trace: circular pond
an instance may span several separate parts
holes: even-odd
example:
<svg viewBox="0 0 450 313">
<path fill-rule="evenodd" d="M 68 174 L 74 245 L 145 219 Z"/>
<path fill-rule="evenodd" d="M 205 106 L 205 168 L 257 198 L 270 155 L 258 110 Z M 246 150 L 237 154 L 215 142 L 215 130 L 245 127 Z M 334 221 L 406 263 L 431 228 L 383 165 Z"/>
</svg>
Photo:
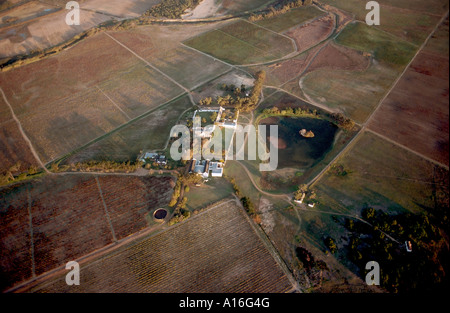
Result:
<svg viewBox="0 0 450 313">
<path fill-rule="evenodd" d="M 161 220 L 165 219 L 167 215 L 167 211 L 164 209 L 159 209 L 155 211 L 153 215 L 156 220 Z"/>
</svg>

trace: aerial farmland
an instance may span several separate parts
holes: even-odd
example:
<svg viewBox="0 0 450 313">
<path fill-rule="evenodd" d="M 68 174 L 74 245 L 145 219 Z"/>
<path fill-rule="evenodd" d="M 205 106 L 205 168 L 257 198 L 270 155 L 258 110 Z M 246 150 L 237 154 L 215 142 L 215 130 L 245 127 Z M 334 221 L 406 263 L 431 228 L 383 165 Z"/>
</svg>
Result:
<svg viewBox="0 0 450 313">
<path fill-rule="evenodd" d="M 447 0 L 382 0 L 376 1 L 348 0 L 128 0 L 36 1 L 0 1 L 0 288 L 3 293 L 54 293 L 289 294 L 295 297 L 302 293 L 440 293 L 447 290 L 449 253 L 449 151 L 449 5 Z M 371 277 L 368 266 L 372 264 L 377 272 Z"/>
</svg>

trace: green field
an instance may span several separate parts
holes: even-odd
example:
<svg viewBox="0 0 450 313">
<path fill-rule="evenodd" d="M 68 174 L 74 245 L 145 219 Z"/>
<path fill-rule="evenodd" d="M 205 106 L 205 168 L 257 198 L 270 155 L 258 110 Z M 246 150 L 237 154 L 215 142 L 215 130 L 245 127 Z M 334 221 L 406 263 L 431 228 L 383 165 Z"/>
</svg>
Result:
<svg viewBox="0 0 450 313">
<path fill-rule="evenodd" d="M 403 69 L 413 57 L 417 49 L 417 47 L 407 42 L 402 41 L 395 36 L 384 32 L 378 29 L 361 22 L 356 22 L 348 25 L 340 34 L 336 39 L 336 42 L 342 45 L 361 51 L 371 53 L 377 61 L 385 62 L 399 69 Z"/>
<path fill-rule="evenodd" d="M 359 123 L 363 123 L 373 111 L 397 77 L 398 72 L 383 64 L 372 64 L 365 72 L 351 71 L 340 71 L 318 70 L 305 76 L 302 82 L 303 91 L 316 101 L 332 108 L 337 108 L 343 111 L 349 117 Z"/>
<path fill-rule="evenodd" d="M 287 13 L 270 18 L 268 18 L 255 22 L 259 25 L 272 30 L 276 32 L 282 32 L 287 30 L 294 26 L 299 25 L 308 21 L 314 18 L 325 15 L 324 11 L 321 11 L 314 6 L 307 6 L 290 10 Z"/>
<path fill-rule="evenodd" d="M 246 64 L 266 62 L 280 58 L 294 51 L 294 47 L 292 43 L 289 39 L 242 20 L 226 25 L 220 29 L 214 30 L 188 40 L 184 43 L 189 46 L 211 55 L 227 62 L 234 64 Z"/>
<path fill-rule="evenodd" d="M 314 187 L 317 192 L 320 203 L 318 210 L 323 209 L 350 214 L 358 214 L 362 208 L 373 207 L 385 210 L 389 212 L 401 212 L 408 211 L 416 213 L 434 209 L 436 193 L 442 192 L 446 182 L 443 175 L 448 175 L 448 172 L 415 155 L 381 139 L 372 133 L 365 133 L 346 154 L 334 163 L 342 166 L 348 175 L 338 176 L 336 171 L 330 170 L 322 177 Z"/>
<path fill-rule="evenodd" d="M 375 27 L 388 32 L 402 39 L 418 45 L 422 43 L 435 25 L 438 20 L 436 15 L 441 16 L 448 10 L 448 1 L 444 0 L 421 1 L 417 0 L 382 0 L 378 1 L 380 5 L 380 25 Z M 370 11 L 365 9 L 365 4 L 358 0 L 324 0 L 323 2 L 336 7 L 355 14 L 357 20 L 365 22 L 366 15 Z"/>
<path fill-rule="evenodd" d="M 185 96 L 168 104 L 157 110 L 132 123 L 72 156 L 66 162 L 67 164 L 92 160 L 112 160 L 121 162 L 131 160 L 135 160 L 141 150 L 152 149 L 163 149 L 169 137 L 171 128 L 175 125 L 181 114 L 192 106 L 189 98 Z"/>
<path fill-rule="evenodd" d="M 203 209 L 212 204 L 219 201 L 231 196 L 233 192 L 232 185 L 228 181 L 223 178 L 212 178 L 206 183 L 200 187 L 191 186 L 189 192 L 184 194 L 188 199 L 187 206 L 191 211 Z"/>
</svg>

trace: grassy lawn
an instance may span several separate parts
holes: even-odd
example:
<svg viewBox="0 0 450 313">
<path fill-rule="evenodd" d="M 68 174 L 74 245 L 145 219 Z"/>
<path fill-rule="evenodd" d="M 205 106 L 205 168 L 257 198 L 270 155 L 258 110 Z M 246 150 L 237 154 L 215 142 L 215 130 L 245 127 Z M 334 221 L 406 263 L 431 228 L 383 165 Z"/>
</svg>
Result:
<svg viewBox="0 0 450 313">
<path fill-rule="evenodd" d="M 190 186 L 190 191 L 184 195 L 188 198 L 187 206 L 192 211 L 201 209 L 206 207 L 212 204 L 228 197 L 234 192 L 232 186 L 226 179 L 222 178 L 210 178 L 207 183 L 200 187 Z"/>
<path fill-rule="evenodd" d="M 304 7 L 298 8 L 291 10 L 285 14 L 276 16 L 272 18 L 268 18 L 260 21 L 257 21 L 256 24 L 272 30 L 276 32 L 282 32 L 287 30 L 292 27 L 303 23 L 314 18 L 324 15 L 325 13 L 313 6 L 308 6 Z"/>
<path fill-rule="evenodd" d="M 381 139 L 372 133 L 365 133 L 354 145 L 350 150 L 335 163 L 341 165 L 348 174 L 344 176 L 336 175 L 335 171 L 329 170 L 318 182 L 314 187 L 317 192 L 320 204 L 319 209 L 323 208 L 337 212 L 355 214 L 362 209 L 370 206 L 388 211 L 397 212 L 409 211 L 416 213 L 434 208 L 435 204 L 434 197 L 440 186 L 432 183 L 443 184 L 443 179 L 440 174 L 443 170 L 415 155 Z"/>
<path fill-rule="evenodd" d="M 290 40 L 282 36 L 276 34 L 245 21 L 239 21 L 230 25 L 227 25 L 220 29 L 211 31 L 186 41 L 185 44 L 206 53 L 230 63 L 235 64 L 244 64 L 264 62 L 283 57 L 291 52 L 293 52 L 294 48 Z"/>
</svg>

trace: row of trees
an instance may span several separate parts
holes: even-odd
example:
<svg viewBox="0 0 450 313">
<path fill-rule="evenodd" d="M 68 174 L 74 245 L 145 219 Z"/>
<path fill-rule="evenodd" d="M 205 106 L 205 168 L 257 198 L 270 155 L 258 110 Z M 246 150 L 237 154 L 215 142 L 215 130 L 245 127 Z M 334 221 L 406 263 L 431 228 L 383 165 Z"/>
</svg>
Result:
<svg viewBox="0 0 450 313">
<path fill-rule="evenodd" d="M 30 176 L 32 176 L 38 173 L 38 167 L 34 165 L 32 165 L 27 169 L 25 169 L 20 161 L 18 161 L 18 162 L 11 166 L 6 170 L 2 173 L 0 175 L 0 186 L 9 184 L 13 182 L 22 180 Z"/>
<path fill-rule="evenodd" d="M 297 117 L 304 116 L 317 117 L 321 115 L 316 109 L 311 110 L 309 109 L 297 107 L 297 108 L 290 107 L 286 107 L 280 110 L 277 106 L 271 108 L 267 108 L 263 110 L 263 114 L 267 115 L 278 116 L 290 116 Z M 346 130 L 351 131 L 355 128 L 355 122 L 349 118 L 345 117 L 342 113 L 331 113 L 328 117 L 331 121 L 339 127 Z"/>
<path fill-rule="evenodd" d="M 60 166 L 59 164 L 55 163 L 52 164 L 50 170 L 53 172 L 73 171 L 92 172 L 127 172 L 125 173 L 133 172 L 142 167 L 144 163 L 140 161 L 133 162 L 129 161 L 123 162 L 119 162 L 107 160 L 102 161 L 93 161 L 72 163 L 68 165 L 64 165 Z"/>
<path fill-rule="evenodd" d="M 250 21 L 256 21 L 274 17 L 278 15 L 284 14 L 288 12 L 289 10 L 303 6 L 312 4 L 313 0 L 279 0 L 269 8 L 268 12 L 263 13 L 259 14 L 252 14 L 249 18 Z"/>
<path fill-rule="evenodd" d="M 311 110 L 303 108 L 297 107 L 298 108 L 288 107 L 281 109 L 277 107 L 273 107 L 271 108 L 267 108 L 263 110 L 263 114 L 268 115 L 290 116 L 298 116 L 296 117 L 305 116 L 319 116 L 319 114 L 317 110 Z"/>
<path fill-rule="evenodd" d="M 255 209 L 254 205 L 249 197 L 245 196 L 241 193 L 240 189 L 236 183 L 235 179 L 233 178 L 226 178 L 229 180 L 233 187 L 235 193 L 237 197 L 239 197 L 242 204 L 247 213 L 256 223 L 260 224 L 261 222 L 260 216 L 257 213 Z"/>
</svg>

